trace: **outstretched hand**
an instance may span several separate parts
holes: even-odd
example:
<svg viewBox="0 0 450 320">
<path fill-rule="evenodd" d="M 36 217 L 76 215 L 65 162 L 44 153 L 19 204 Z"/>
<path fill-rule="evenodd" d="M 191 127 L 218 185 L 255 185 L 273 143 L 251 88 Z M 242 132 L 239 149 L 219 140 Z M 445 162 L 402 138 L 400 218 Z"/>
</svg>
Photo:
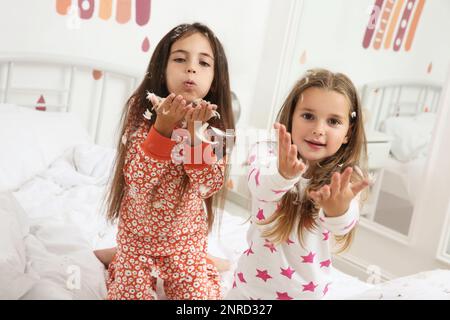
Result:
<svg viewBox="0 0 450 320">
<path fill-rule="evenodd" d="M 154 96 L 151 101 L 153 105 L 153 109 L 155 109 L 158 116 L 155 122 L 155 129 L 166 137 L 170 137 L 172 133 L 173 129 L 178 122 L 184 118 L 189 109 L 193 109 L 190 105 L 186 105 L 186 100 L 180 95 L 176 95 L 172 93 L 164 99 L 158 100 Z"/>
<path fill-rule="evenodd" d="M 292 179 L 297 177 L 302 174 L 306 167 L 302 160 L 299 160 L 297 155 L 298 153 L 297 146 L 292 143 L 291 136 L 287 131 L 285 126 L 279 123 L 275 123 L 274 128 L 278 130 L 278 145 L 279 149 L 278 154 L 278 170 L 281 175 L 286 179 Z"/>
<path fill-rule="evenodd" d="M 350 182 L 353 169 L 349 167 L 344 170 L 343 174 L 336 172 L 333 174 L 330 185 L 326 185 L 315 191 L 310 191 L 309 195 L 312 200 L 322 208 L 327 216 L 338 216 L 343 214 L 348 210 L 351 200 L 361 191 L 369 185 L 369 180 L 364 179 L 355 183 Z"/>
<path fill-rule="evenodd" d="M 210 119 L 215 116 L 215 112 L 217 109 L 217 105 L 209 103 L 209 102 L 202 100 L 198 105 L 190 109 L 186 112 L 185 119 L 187 122 L 187 128 L 189 132 L 191 139 L 191 144 L 196 144 L 198 141 L 193 141 L 197 138 L 195 133 L 196 129 L 201 130 L 200 128 L 196 128 L 196 126 L 201 126 Z"/>
</svg>

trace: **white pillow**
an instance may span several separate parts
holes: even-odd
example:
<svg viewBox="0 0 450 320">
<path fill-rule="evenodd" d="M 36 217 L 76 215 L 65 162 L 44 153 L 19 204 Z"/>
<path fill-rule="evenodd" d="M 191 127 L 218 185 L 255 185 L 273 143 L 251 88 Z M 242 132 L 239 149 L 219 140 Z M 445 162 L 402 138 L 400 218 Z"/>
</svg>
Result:
<svg viewBox="0 0 450 320">
<path fill-rule="evenodd" d="M 432 113 L 422 113 L 412 117 L 395 117 L 387 118 L 383 123 L 381 130 L 393 137 L 391 152 L 394 157 L 399 160 L 405 162 L 410 161 L 419 157 L 427 155 L 429 146 L 431 145 L 432 134 L 436 118 L 436 115 Z"/>
<path fill-rule="evenodd" d="M 45 169 L 57 158 L 63 154 L 66 150 L 76 145 L 91 142 L 88 134 L 79 121 L 76 116 L 70 113 L 50 112 L 45 112 L 9 105 L 4 105 L 0 104 L 0 148 L 1 152 L 0 161 L 0 192 L 8 190 L 15 190 L 26 181 Z"/>
<path fill-rule="evenodd" d="M 29 231 L 29 226 L 26 218 L 26 214 L 17 202 L 11 193 L 0 193 L 0 285 L 0 299 L 18 299 L 26 293 L 33 285 L 36 279 L 25 273 L 26 269 L 26 256 L 24 239 Z"/>
</svg>

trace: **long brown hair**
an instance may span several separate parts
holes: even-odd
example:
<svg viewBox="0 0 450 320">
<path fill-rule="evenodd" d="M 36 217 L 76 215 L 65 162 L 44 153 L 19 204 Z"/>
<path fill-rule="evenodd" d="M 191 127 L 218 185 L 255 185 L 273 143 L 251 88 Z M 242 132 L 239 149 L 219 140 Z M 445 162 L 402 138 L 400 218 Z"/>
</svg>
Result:
<svg viewBox="0 0 450 320">
<path fill-rule="evenodd" d="M 152 92 L 161 97 L 165 97 L 169 94 L 166 83 L 166 77 L 165 73 L 171 48 L 174 42 L 195 33 L 200 33 L 208 39 L 212 48 L 214 56 L 214 76 L 209 93 L 203 98 L 217 105 L 220 119 L 215 118 L 208 121 L 211 125 L 224 131 L 228 129 L 235 129 L 234 118 L 232 112 L 231 94 L 227 59 L 222 44 L 208 27 L 199 23 L 182 24 L 175 27 L 166 34 L 157 45 L 150 60 L 144 79 L 127 101 L 122 116 L 120 138 L 117 145 L 118 154 L 115 163 L 114 173 L 108 195 L 106 199 L 107 211 L 107 218 L 111 223 L 118 220 L 124 192 L 125 183 L 123 170 L 127 148 L 126 143 L 122 143 L 122 138 L 125 133 L 128 138 L 142 125 L 145 120 L 148 126 L 153 125 L 156 120 L 157 114 L 150 121 L 143 119 L 143 114 L 149 106 L 149 102 L 146 98 L 146 91 Z M 223 208 L 225 198 L 226 188 L 222 188 L 219 192 L 209 198 L 205 199 L 209 229 L 210 231 L 214 221 L 216 208 Z M 188 181 L 188 177 L 184 176 L 182 182 L 184 192 Z M 229 174 L 229 165 L 225 165 L 225 183 Z M 223 155 L 226 155 L 226 143 L 223 143 Z"/>
<path fill-rule="evenodd" d="M 367 166 L 367 145 L 363 122 L 361 103 L 355 87 L 351 80 L 342 73 L 333 73 L 324 69 L 312 69 L 307 72 L 294 86 L 284 102 L 277 116 L 277 121 L 286 126 L 288 132 L 292 132 L 292 124 L 295 108 L 303 92 L 309 88 L 315 87 L 334 91 L 345 96 L 350 104 L 349 116 L 350 124 L 347 143 L 342 145 L 334 155 L 320 161 L 316 166 L 308 168 L 306 175 L 312 177 L 308 184 L 304 193 L 299 196 L 297 188 L 293 188 L 282 197 L 281 204 L 275 213 L 269 218 L 262 222 L 262 224 L 274 224 L 264 231 L 263 235 L 270 238 L 276 243 L 287 241 L 292 230 L 296 225 L 300 243 L 303 243 L 303 235 L 305 230 L 311 231 L 317 228 L 316 221 L 319 209 L 308 195 L 311 190 L 316 190 L 329 183 L 334 172 L 343 170 L 348 167 L 358 166 L 363 174 L 363 177 L 355 169 L 350 180 L 354 182 L 366 178 Z M 349 247 L 354 236 L 355 227 L 349 233 L 343 236 L 335 236 L 337 243 L 341 245 L 339 252 L 343 251 Z"/>
</svg>

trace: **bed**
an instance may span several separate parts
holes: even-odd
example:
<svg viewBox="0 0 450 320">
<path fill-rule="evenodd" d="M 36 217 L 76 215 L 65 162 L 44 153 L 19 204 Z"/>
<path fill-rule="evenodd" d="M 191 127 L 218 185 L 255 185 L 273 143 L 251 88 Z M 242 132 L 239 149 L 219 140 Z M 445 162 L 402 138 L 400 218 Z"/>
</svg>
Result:
<svg viewBox="0 0 450 320">
<path fill-rule="evenodd" d="M 102 203 L 115 155 L 112 145 L 115 135 L 114 117 L 118 117 L 121 106 L 139 79 L 138 75 L 94 61 L 84 61 L 80 63 L 75 59 L 55 57 L 14 56 L 0 57 L 0 88 L 1 92 L 0 119 L 0 212 L 0 299 L 104 299 L 106 295 L 105 270 L 93 253 L 94 249 L 110 247 L 115 245 L 116 226 L 105 222 Z M 215 227 L 209 238 L 209 252 L 216 256 L 229 259 L 232 263 L 231 269 L 221 274 L 222 287 L 224 295 L 230 288 L 233 269 L 238 257 L 247 247 L 245 236 L 248 225 L 245 209 L 228 200 L 219 226 Z M 336 290 L 330 295 L 330 299 L 345 299 L 351 297 L 363 297 L 368 290 L 373 290 L 375 286 L 334 269 Z M 53 87 L 44 81 L 31 81 L 33 69 L 43 78 L 47 66 L 55 73 Z M 77 71 L 86 73 L 82 84 L 76 84 Z M 161 284 L 158 280 L 158 299 L 165 299 Z M 122 95 L 115 108 L 111 106 L 117 92 Z M 94 76 L 98 78 L 98 73 L 102 74 L 103 83 L 91 81 Z M 26 83 L 21 84 L 19 79 L 14 77 L 22 73 Z M 77 85 L 94 86 L 89 89 L 77 90 Z M 46 95 L 45 104 L 40 97 L 43 91 Z M 369 293 L 367 298 L 379 298 L 374 296 Z"/>
<path fill-rule="evenodd" d="M 379 193 L 373 196 L 378 202 L 377 210 L 371 218 L 400 232 L 407 235 L 414 205 L 416 200 L 420 195 L 421 180 L 425 169 L 428 152 L 432 142 L 432 135 L 436 120 L 441 90 L 441 85 L 426 81 L 405 81 L 398 80 L 365 84 L 362 91 L 362 105 L 367 110 L 368 116 L 366 127 L 366 131 L 376 131 L 386 133 L 390 138 L 390 154 L 383 167 L 378 187 L 374 192 Z M 399 215 L 398 219 L 392 216 L 393 207 L 398 209 Z"/>
</svg>

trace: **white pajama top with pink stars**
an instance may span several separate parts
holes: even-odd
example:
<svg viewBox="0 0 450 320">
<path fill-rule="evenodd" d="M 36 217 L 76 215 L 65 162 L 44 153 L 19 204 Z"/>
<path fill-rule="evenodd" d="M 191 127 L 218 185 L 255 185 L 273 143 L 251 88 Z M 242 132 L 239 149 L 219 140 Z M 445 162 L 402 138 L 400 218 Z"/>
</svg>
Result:
<svg viewBox="0 0 450 320">
<path fill-rule="evenodd" d="M 260 142 L 255 145 L 250 152 L 249 161 L 248 185 L 252 196 L 252 208 L 251 223 L 247 235 L 248 248 L 243 253 L 239 260 L 234 276 L 233 285 L 226 299 L 262 299 L 266 300 L 319 299 L 326 298 L 333 288 L 331 269 L 331 260 L 330 247 L 331 234 L 338 235 L 346 235 L 356 224 L 359 217 L 359 207 L 357 199 L 353 199 L 347 212 L 339 217 L 326 217 L 321 209 L 316 220 L 318 228 L 310 232 L 305 230 L 303 248 L 299 242 L 295 227 L 288 240 L 280 244 L 275 244 L 261 235 L 263 230 L 268 227 L 256 223 L 267 218 L 274 213 L 283 195 L 298 183 L 302 193 L 309 180 L 301 177 L 291 180 L 287 180 L 279 174 L 277 167 L 276 144 L 269 142 Z"/>
</svg>

